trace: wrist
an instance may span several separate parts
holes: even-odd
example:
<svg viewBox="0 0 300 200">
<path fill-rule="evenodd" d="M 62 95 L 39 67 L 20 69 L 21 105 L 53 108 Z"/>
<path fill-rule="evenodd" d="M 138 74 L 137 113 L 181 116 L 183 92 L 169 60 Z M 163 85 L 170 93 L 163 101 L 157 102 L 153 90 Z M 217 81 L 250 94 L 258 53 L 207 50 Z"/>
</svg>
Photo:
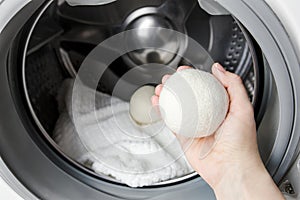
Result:
<svg viewBox="0 0 300 200">
<path fill-rule="evenodd" d="M 264 166 L 262 162 L 258 162 L 251 165 L 247 165 L 243 164 L 242 165 L 236 164 L 235 166 L 231 166 L 229 171 L 228 169 L 225 174 L 217 185 L 213 187 L 215 193 L 218 200 L 226 199 L 224 200 L 233 199 L 247 200 L 258 199 L 272 199 L 276 200 L 279 199 L 283 199 L 281 194 L 279 190 L 268 173 Z"/>
<path fill-rule="evenodd" d="M 253 172 L 256 171 L 256 173 L 262 174 L 262 170 L 260 166 L 252 166 L 254 167 L 237 164 L 236 164 L 234 165 L 229 166 L 230 168 L 224 170 L 224 174 L 225 173 L 216 185 L 212 186 L 218 200 L 227 199 L 245 199 L 245 196 L 247 192 L 247 187 L 251 187 L 251 183 L 249 182 L 255 182 L 255 177 L 253 177 L 258 175 L 253 175 Z"/>
</svg>

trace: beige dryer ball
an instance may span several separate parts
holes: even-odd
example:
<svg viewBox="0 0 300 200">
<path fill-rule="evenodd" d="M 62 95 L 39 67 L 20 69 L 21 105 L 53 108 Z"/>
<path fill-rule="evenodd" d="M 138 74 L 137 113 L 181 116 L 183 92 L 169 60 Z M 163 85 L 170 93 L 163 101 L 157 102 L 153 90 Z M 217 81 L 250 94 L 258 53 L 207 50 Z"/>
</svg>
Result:
<svg viewBox="0 0 300 200">
<path fill-rule="evenodd" d="M 210 135 L 214 133 L 223 121 L 227 113 L 229 101 L 227 93 L 223 86 L 212 74 L 202 71 L 194 69 L 186 69 L 177 72 L 166 81 L 160 95 L 159 104 L 162 117 L 168 127 L 174 132 L 183 136 L 196 138 L 197 137 L 202 137 Z"/>
<path fill-rule="evenodd" d="M 135 91 L 131 97 L 130 102 L 130 106 L 129 110 L 131 118 L 138 124 L 141 125 L 147 125 L 156 122 L 162 118 L 158 115 L 158 114 L 154 109 L 151 102 L 151 98 L 155 93 L 155 86 L 146 85 L 139 88 Z"/>
</svg>

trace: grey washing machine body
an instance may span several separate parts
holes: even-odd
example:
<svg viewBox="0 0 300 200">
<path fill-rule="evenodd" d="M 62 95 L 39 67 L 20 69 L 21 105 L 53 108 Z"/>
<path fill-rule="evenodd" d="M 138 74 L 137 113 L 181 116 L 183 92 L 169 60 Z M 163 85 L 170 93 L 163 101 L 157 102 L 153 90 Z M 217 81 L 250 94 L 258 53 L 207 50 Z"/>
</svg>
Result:
<svg viewBox="0 0 300 200">
<path fill-rule="evenodd" d="M 4 20 L 0 21 L 0 85 L 2 98 L 0 100 L 0 137 L 1 173 L 5 180 L 25 199 L 141 199 L 165 199 L 215 199 L 214 194 L 210 187 L 199 177 L 169 185 L 135 189 L 120 184 L 116 184 L 85 173 L 80 169 L 70 165 L 68 161 L 57 154 L 48 144 L 38 137 L 32 137 L 35 127 L 28 125 L 30 120 L 21 116 L 20 111 L 26 112 L 19 102 L 23 99 L 12 96 L 12 91 L 18 84 L 9 80 L 9 63 L 15 61 L 10 49 L 19 32 L 32 16 L 38 16 L 39 11 L 50 2 L 42 0 L 22 1 L 10 1 L 6 0 L 0 2 L 0 10 Z M 291 23 L 293 18 L 299 18 L 299 14 L 291 15 L 291 19 L 284 14 L 300 4 L 295 1 L 285 2 L 292 7 L 285 7 L 287 11 L 277 6 L 276 1 L 232 0 L 203 1 L 199 0 L 200 6 L 209 13 L 218 15 L 231 13 L 239 20 L 255 39 L 262 50 L 276 85 L 276 94 L 270 92 L 269 106 L 267 106 L 261 125 L 258 129 L 258 136 L 261 141 L 266 141 L 264 132 L 273 132 L 267 136 L 275 138 L 273 143 L 261 145 L 262 157 L 266 156 L 265 163 L 270 173 L 285 193 L 291 193 L 291 186 L 294 193 L 290 198 L 295 198 L 299 192 L 299 175 L 300 171 L 298 154 L 299 150 L 300 128 L 299 112 L 300 88 L 300 70 L 299 66 L 300 50 L 300 40 L 297 34 L 297 27 Z M 4 12 L 6 7 L 11 12 Z M 269 152 L 265 156 L 263 152 Z"/>
</svg>

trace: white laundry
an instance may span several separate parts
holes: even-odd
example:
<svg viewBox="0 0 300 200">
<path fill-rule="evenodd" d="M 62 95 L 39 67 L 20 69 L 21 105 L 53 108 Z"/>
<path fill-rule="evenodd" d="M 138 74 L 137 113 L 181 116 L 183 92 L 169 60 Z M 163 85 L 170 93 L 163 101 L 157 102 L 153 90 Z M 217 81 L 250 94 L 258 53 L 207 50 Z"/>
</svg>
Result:
<svg viewBox="0 0 300 200">
<path fill-rule="evenodd" d="M 175 137 L 164 125 L 162 121 L 143 127 L 136 125 L 130 117 L 129 112 L 129 103 L 103 93 L 95 92 L 91 89 L 81 85 L 77 91 L 77 98 L 72 98 L 74 80 L 68 79 L 63 84 L 58 96 L 60 115 L 53 134 L 54 139 L 64 152 L 73 159 L 88 166 L 97 173 L 110 176 L 132 187 L 140 187 L 150 185 L 185 175 L 192 172 L 191 166 L 187 163 L 180 146 Z M 91 103 L 91 98 L 94 94 L 95 104 Z"/>
</svg>

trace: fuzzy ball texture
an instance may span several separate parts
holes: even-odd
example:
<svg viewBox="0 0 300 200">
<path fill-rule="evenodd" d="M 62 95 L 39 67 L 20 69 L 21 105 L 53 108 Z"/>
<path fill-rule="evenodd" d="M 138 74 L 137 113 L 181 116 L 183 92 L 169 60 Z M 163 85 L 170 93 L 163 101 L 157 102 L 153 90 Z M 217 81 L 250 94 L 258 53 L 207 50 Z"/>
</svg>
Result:
<svg viewBox="0 0 300 200">
<path fill-rule="evenodd" d="M 159 104 L 162 117 L 166 124 L 172 131 L 185 137 L 196 138 L 208 136 L 214 133 L 221 124 L 226 116 L 229 103 L 228 95 L 222 84 L 210 73 L 194 69 L 187 69 L 176 72 L 165 83 L 160 95 Z"/>
</svg>

